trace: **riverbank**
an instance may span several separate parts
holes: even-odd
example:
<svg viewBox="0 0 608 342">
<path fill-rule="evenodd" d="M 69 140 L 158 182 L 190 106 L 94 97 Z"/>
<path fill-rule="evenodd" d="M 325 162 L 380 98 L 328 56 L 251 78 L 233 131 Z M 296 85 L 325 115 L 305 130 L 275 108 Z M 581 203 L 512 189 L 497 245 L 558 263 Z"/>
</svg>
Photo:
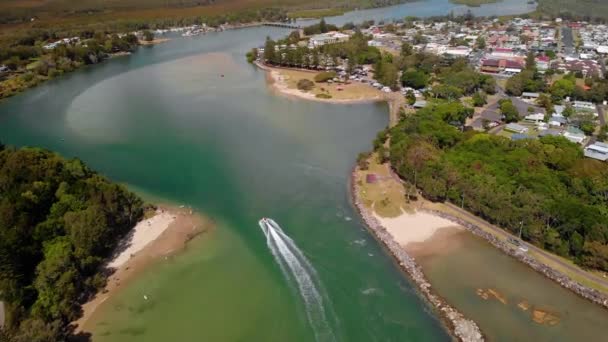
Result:
<svg viewBox="0 0 608 342">
<path fill-rule="evenodd" d="M 453 225 L 447 221 L 437 220 L 424 213 L 418 213 L 405 220 L 415 221 L 416 228 L 427 225 L 426 231 L 421 234 L 416 232 L 400 235 L 397 239 L 393 233 L 397 226 L 391 225 L 391 231 L 382 224 L 392 220 L 397 223 L 409 214 L 401 212 L 396 218 L 380 219 L 378 215 L 373 208 L 375 201 L 367 196 L 371 194 L 366 190 L 365 183 L 369 181 L 367 177 L 368 173 L 356 166 L 351 175 L 351 194 L 356 208 L 374 237 L 386 247 L 390 253 L 397 261 L 399 265 L 410 277 L 417 287 L 421 294 L 439 314 L 450 332 L 459 340 L 464 342 L 483 341 L 483 336 L 477 324 L 449 305 L 433 291 L 432 286 L 426 278 L 421 268 L 413 257 L 406 251 L 404 244 L 415 242 L 432 236 L 435 231 L 443 227 Z M 387 178 L 389 171 L 387 166 L 384 175 L 374 175 Z M 369 158 L 375 158 L 374 154 Z M 374 171 L 380 171 L 377 167 Z M 384 192 L 379 193 L 385 196 Z"/>
<path fill-rule="evenodd" d="M 488 242 L 496 248 L 508 255 L 527 265 L 536 271 L 565 288 L 586 299 L 605 308 L 608 308 L 608 296 L 603 286 L 605 279 L 583 270 L 574 265 L 567 264 L 558 257 L 529 244 L 521 242 L 529 251 L 524 251 L 517 246 L 509 242 L 509 238 L 515 238 L 503 230 L 449 203 L 436 203 L 428 201 L 417 194 L 416 205 L 417 213 L 424 212 L 452 222 L 452 226 L 460 226 Z M 369 163 L 372 172 L 376 174 L 377 178 L 387 180 L 375 185 L 362 185 L 367 193 L 362 200 L 368 207 L 375 201 L 380 204 L 375 204 L 374 209 L 380 205 L 380 209 L 393 214 L 384 216 L 396 216 L 395 213 L 400 214 L 406 194 L 405 188 L 410 186 L 406 184 L 386 165 L 379 165 L 375 163 Z M 383 201 L 378 201 L 379 192 Z M 408 194 L 415 190 L 410 189 Z"/>
<path fill-rule="evenodd" d="M 163 43 L 169 41 L 169 38 L 157 38 L 151 41 L 138 40 L 136 43 L 126 42 L 127 47 L 122 47 L 123 50 L 103 53 L 99 53 L 92 51 L 87 51 L 86 56 L 72 59 L 67 64 L 60 66 L 49 51 L 44 49 L 45 53 L 37 57 L 29 66 L 38 65 L 35 67 L 21 67 L 16 70 L 10 71 L 1 75 L 0 80 L 0 102 L 27 90 L 49 81 L 83 68 L 84 67 L 99 64 L 106 60 L 130 55 L 134 53 L 139 46 L 151 46 Z M 126 37 L 121 39 L 126 41 Z M 44 64 L 40 64 L 42 60 Z"/>
<path fill-rule="evenodd" d="M 318 83 L 314 82 L 314 78 L 320 71 L 301 69 L 270 66 L 264 64 L 256 60 L 255 65 L 266 72 L 267 85 L 278 94 L 289 97 L 321 102 L 337 104 L 355 104 L 377 102 L 385 102 L 389 103 L 390 123 L 391 126 L 398 122 L 399 114 L 402 107 L 405 103 L 404 97 L 397 92 L 386 93 L 379 90 L 366 83 L 355 82 L 343 83 Z M 305 91 L 298 89 L 297 84 L 301 79 L 307 79 L 314 83 L 314 87 L 309 91 Z"/>
<path fill-rule="evenodd" d="M 267 72 L 267 77 L 268 85 L 279 94 L 292 97 L 321 102 L 341 104 L 348 104 L 377 102 L 386 100 L 382 92 L 366 84 L 352 82 L 348 85 L 340 83 L 316 83 L 311 91 L 304 91 L 297 88 L 298 81 L 302 79 L 306 79 L 314 82 L 314 77 L 321 72 L 317 71 L 291 68 L 271 67 L 257 62 L 254 64 Z"/>
<path fill-rule="evenodd" d="M 139 45 L 144 46 L 155 45 L 167 42 L 171 40 L 170 38 L 154 38 L 154 39 L 150 41 L 142 40 L 140 38 L 139 43 Z"/>
<path fill-rule="evenodd" d="M 73 323 L 76 327 L 76 332 L 87 331 L 93 316 L 100 305 L 121 289 L 147 267 L 160 258 L 166 258 L 184 249 L 189 241 L 212 228 L 212 224 L 208 219 L 194 212 L 188 208 L 178 208 L 166 206 L 159 206 L 152 216 L 139 222 L 129 235 L 122 241 L 114 255 L 106 265 L 111 274 L 108 278 L 105 288 L 89 301 L 82 306 L 82 317 Z"/>
</svg>

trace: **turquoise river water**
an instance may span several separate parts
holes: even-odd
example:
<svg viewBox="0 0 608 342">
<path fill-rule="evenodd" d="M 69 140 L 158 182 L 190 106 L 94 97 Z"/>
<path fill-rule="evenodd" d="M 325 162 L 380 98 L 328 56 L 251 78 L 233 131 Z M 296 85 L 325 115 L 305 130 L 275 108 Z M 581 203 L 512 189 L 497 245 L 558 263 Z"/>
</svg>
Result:
<svg viewBox="0 0 608 342">
<path fill-rule="evenodd" d="M 190 206 L 210 216 L 216 223 L 216 229 L 191 243 L 185 253 L 155 265 L 101 306 L 90 328 L 96 341 L 331 341 L 444 341 L 450 338 L 428 306 L 418 296 L 409 281 L 367 232 L 349 201 L 348 176 L 358 153 L 370 149 L 372 138 L 389 123 L 386 104 L 335 105 L 291 99 L 275 95 L 265 85 L 265 74 L 244 61 L 244 52 L 262 43 L 266 36 L 281 37 L 288 33 L 287 29 L 262 27 L 212 34 L 188 39 L 178 38 L 157 46 L 141 48 L 137 53 L 69 74 L 0 103 L 0 139 L 7 144 L 39 146 L 55 150 L 66 156 L 81 158 L 95 169 L 147 196 Z M 432 0 L 384 9 L 352 12 L 328 21 L 337 23 L 411 15 L 426 16 L 463 10 L 443 0 Z M 475 8 L 480 15 L 526 12 L 526 1 L 506 0 L 502 3 Z M 260 217 L 272 217 L 280 226 L 281 230 L 258 225 Z"/>
</svg>

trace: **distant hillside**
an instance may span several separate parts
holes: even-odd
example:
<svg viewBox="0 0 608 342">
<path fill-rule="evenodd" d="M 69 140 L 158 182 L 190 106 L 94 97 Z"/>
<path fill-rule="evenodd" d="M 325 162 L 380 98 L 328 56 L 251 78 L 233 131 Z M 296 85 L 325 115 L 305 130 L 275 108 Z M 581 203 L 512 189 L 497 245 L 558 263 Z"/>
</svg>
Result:
<svg viewBox="0 0 608 342">
<path fill-rule="evenodd" d="M 338 15 L 348 10 L 386 6 L 418 0 L 0 0 L 0 47 L 13 44 L 34 31 L 61 37 L 79 34 L 84 31 L 118 32 L 176 25 L 187 25 L 204 23 L 215 25 L 226 23 L 246 23 L 256 21 L 274 21 L 290 17 L 316 17 Z"/>
<path fill-rule="evenodd" d="M 68 17 L 72 16 L 85 15 L 89 16 L 102 15 L 107 16 L 110 12 L 119 15 L 128 12 L 132 14 L 139 12 L 144 16 L 149 16 L 156 11 L 161 17 L 164 13 L 168 19 L 176 15 L 193 16 L 198 15 L 231 14 L 240 10 L 252 10 L 266 8 L 279 8 L 288 10 L 331 9 L 339 8 L 346 9 L 381 7 L 415 0 L 278 0 L 106 0 L 102 1 L 96 0 L 0 0 L 0 23 L 14 23 L 28 21 L 32 18 Z"/>
<path fill-rule="evenodd" d="M 608 20 L 608 1 L 604 0 L 539 0 L 538 9 L 541 13 L 556 16 L 561 16 L 566 18 L 577 17 L 584 19 L 599 18 L 597 19 Z"/>
</svg>

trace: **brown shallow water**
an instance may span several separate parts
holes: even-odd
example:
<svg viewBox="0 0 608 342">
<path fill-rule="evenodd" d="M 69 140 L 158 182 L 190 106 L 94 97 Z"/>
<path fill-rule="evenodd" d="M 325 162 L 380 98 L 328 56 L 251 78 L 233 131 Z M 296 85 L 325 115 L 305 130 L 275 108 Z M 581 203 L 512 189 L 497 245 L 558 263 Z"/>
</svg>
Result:
<svg viewBox="0 0 608 342">
<path fill-rule="evenodd" d="M 608 320 L 608 311 L 590 303 L 556 284 L 548 281 L 542 276 L 523 264 L 495 249 L 489 244 L 466 231 L 452 228 L 439 230 L 428 242 L 411 245 L 407 247 L 414 255 L 437 292 L 441 296 L 471 319 L 475 320 L 490 341 L 597 341 L 606 340 Z"/>
</svg>

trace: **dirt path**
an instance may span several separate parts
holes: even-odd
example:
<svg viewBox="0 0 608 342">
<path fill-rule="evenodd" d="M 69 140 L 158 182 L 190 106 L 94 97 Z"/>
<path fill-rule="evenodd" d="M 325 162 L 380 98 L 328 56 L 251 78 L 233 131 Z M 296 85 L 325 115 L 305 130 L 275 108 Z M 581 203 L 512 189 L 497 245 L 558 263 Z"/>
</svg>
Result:
<svg viewBox="0 0 608 342">
<path fill-rule="evenodd" d="M 392 127 L 396 125 L 399 122 L 400 110 L 405 104 L 405 97 L 398 93 L 391 93 L 386 95 L 389 106 L 389 126 Z"/>
</svg>

